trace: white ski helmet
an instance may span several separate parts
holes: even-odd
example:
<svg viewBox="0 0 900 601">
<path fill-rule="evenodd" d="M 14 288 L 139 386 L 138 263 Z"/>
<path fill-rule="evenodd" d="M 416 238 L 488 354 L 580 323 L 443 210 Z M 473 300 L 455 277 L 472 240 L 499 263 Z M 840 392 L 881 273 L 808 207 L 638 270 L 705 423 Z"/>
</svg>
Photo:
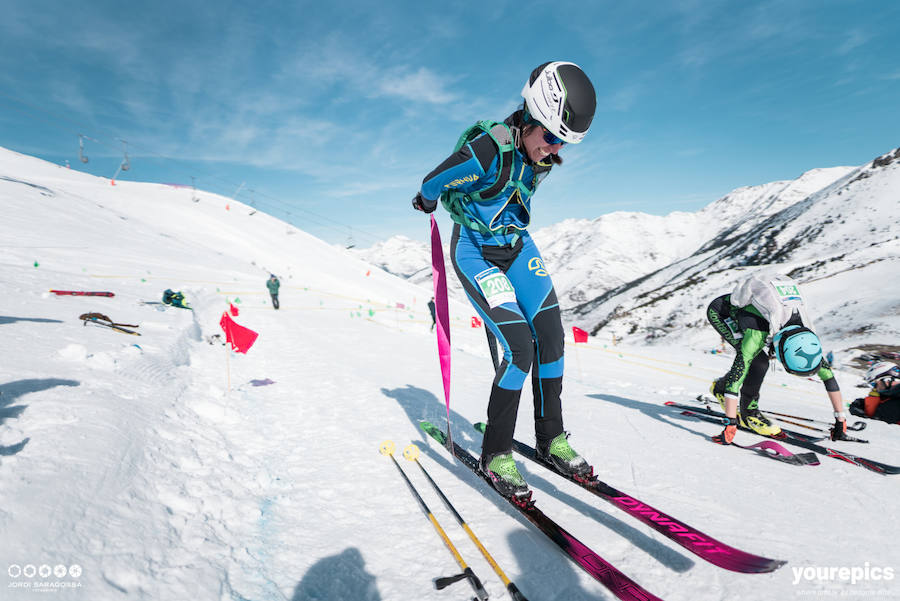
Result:
<svg viewBox="0 0 900 601">
<path fill-rule="evenodd" d="M 865 375 L 865 380 L 869 385 L 874 387 L 877 381 L 889 377 L 900 379 L 900 367 L 893 363 L 881 361 L 883 362 L 877 362 L 869 367 Z"/>
<path fill-rule="evenodd" d="M 578 143 L 582 141 L 591 124 L 596 108 L 596 97 L 593 85 L 581 68 L 570 62 L 556 61 L 546 63 L 536 68 L 523 88 L 522 93 L 528 113 L 548 130 L 566 143 Z"/>
</svg>

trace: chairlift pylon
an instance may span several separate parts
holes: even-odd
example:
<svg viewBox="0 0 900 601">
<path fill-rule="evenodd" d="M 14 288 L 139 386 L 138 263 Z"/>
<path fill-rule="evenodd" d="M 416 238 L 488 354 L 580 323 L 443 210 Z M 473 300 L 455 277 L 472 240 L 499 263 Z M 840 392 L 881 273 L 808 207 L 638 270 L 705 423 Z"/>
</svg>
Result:
<svg viewBox="0 0 900 601">
<path fill-rule="evenodd" d="M 79 138 L 79 158 L 82 163 L 88 163 L 89 159 L 84 153 L 84 145 L 83 140 L 84 136 L 82 134 L 78 134 Z"/>
<path fill-rule="evenodd" d="M 123 144 L 124 159 L 121 164 L 121 171 L 127 171 L 130 167 L 130 163 L 129 158 L 127 152 L 127 143 L 125 140 L 121 140 Z"/>
<path fill-rule="evenodd" d="M 355 247 L 355 241 L 354 241 L 352 232 L 352 228 L 348 228 L 349 232 L 347 240 L 345 247 L 347 249 L 351 249 Z"/>
</svg>

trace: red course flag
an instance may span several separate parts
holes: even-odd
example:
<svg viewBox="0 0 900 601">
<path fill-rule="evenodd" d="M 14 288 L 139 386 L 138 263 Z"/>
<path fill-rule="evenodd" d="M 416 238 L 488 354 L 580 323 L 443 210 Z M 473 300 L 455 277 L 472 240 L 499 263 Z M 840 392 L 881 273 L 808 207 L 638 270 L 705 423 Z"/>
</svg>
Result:
<svg viewBox="0 0 900 601">
<path fill-rule="evenodd" d="M 232 316 L 238 316 L 239 314 L 239 310 L 234 304 L 230 303 L 229 304 L 229 310 Z"/>
<path fill-rule="evenodd" d="M 223 313 L 220 323 L 220 325 L 225 333 L 226 339 L 232 346 L 233 350 L 242 353 L 246 353 L 254 343 L 258 337 L 258 333 L 240 325 L 233 321 L 227 311 Z"/>
<path fill-rule="evenodd" d="M 471 327 L 473 328 L 477 328 L 481 326 L 482 324 L 481 320 L 476 316 L 472 316 L 471 319 Z"/>
<path fill-rule="evenodd" d="M 573 325 L 572 329 L 575 343 L 587 343 L 588 339 L 588 333 L 585 331 Z"/>
</svg>

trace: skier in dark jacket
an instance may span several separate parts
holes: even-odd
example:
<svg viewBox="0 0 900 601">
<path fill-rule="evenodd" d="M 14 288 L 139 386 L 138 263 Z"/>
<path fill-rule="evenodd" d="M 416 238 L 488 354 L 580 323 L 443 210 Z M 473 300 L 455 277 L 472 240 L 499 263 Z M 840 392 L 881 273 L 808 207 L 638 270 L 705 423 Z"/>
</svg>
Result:
<svg viewBox="0 0 900 601">
<path fill-rule="evenodd" d="M 710 390 L 720 403 L 730 421 L 721 434 L 712 439 L 721 444 L 732 444 L 738 424 L 763 435 L 778 436 L 782 430 L 761 413 L 758 405 L 760 389 L 768 368 L 770 348 L 788 373 L 800 376 L 817 375 L 823 382 L 834 412 L 835 423 L 832 429 L 832 440 L 840 440 L 846 435 L 846 416 L 839 387 L 827 361 L 822 357 L 821 344 L 815 333 L 797 282 L 787 276 L 771 273 L 750 276 L 739 282 L 733 292 L 714 299 L 707 309 L 707 318 L 719 334 L 735 349 L 736 355 L 731 368 L 725 376 L 714 381 Z"/>
<path fill-rule="evenodd" d="M 274 274 L 270 274 L 270 278 L 266 281 L 266 285 L 271 297 L 272 303 L 275 310 L 279 310 L 279 301 L 278 297 L 280 285 L 280 281 Z"/>
<path fill-rule="evenodd" d="M 532 371 L 535 430 L 539 457 L 565 473 L 584 478 L 593 470 L 570 446 L 563 428 L 560 394 L 562 389 L 564 336 L 556 293 L 537 247 L 528 233 L 532 195 L 553 166 L 563 163 L 559 154 L 564 144 L 581 142 L 591 123 L 597 102 L 591 81 L 578 66 L 568 62 L 550 62 L 535 68 L 523 89 L 524 105 L 502 122 L 481 122 L 465 132 L 454 152 L 427 176 L 413 201 L 413 208 L 430 214 L 441 200 L 454 222 L 450 251 L 453 266 L 472 305 L 501 344 L 504 354 L 492 384 L 487 412 L 488 422 L 482 444 L 481 467 L 504 496 L 526 496 L 529 490 L 510 453 L 520 397 L 528 372 Z"/>
<path fill-rule="evenodd" d="M 433 331 L 436 324 L 436 307 L 434 297 L 432 297 L 427 304 L 430 311 L 430 314 L 432 318 L 431 331 Z"/>
</svg>

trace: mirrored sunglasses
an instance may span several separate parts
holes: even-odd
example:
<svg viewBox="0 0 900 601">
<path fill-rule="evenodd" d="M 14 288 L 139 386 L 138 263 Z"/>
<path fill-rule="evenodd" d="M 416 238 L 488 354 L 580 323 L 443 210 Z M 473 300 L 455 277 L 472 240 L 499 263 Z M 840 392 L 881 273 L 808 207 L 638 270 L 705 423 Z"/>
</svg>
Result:
<svg viewBox="0 0 900 601">
<path fill-rule="evenodd" d="M 551 145 L 560 144 L 564 145 L 565 141 L 548 130 L 545 127 L 541 126 L 543 130 L 543 139 L 547 144 Z"/>
</svg>

